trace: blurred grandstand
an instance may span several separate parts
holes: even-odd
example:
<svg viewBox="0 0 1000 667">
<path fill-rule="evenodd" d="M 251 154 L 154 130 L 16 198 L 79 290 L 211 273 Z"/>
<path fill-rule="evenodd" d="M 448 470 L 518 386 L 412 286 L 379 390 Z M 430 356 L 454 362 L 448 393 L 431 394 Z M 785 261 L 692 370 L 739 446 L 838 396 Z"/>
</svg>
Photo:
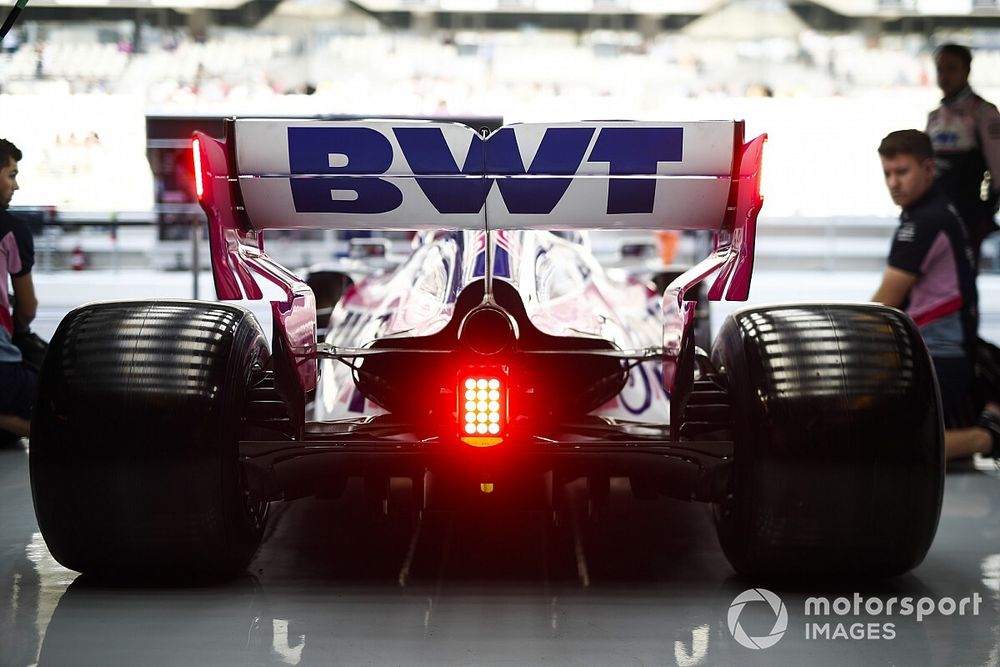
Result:
<svg viewBox="0 0 1000 667">
<path fill-rule="evenodd" d="M 987 98 L 1000 101 L 1000 7 L 997 0 L 361 0 L 198 0 L 32 0 L 15 31 L 0 44 L 0 106 L 5 134 L 25 150 L 17 204 L 44 207 L 60 220 L 155 220 L 154 206 L 186 203 L 184 196 L 169 201 L 149 165 L 145 118 L 154 115 L 491 115 L 512 121 L 596 118 L 746 118 L 749 132 L 770 133 L 764 187 L 768 198 L 761 235 L 774 239 L 759 250 L 798 259 L 803 265 L 876 265 L 882 261 L 895 212 L 884 190 L 874 147 L 888 130 L 921 126 L 938 98 L 930 52 L 943 40 L 958 40 L 975 48 L 972 83 Z M 72 239 L 52 251 L 66 253 Z"/>
</svg>

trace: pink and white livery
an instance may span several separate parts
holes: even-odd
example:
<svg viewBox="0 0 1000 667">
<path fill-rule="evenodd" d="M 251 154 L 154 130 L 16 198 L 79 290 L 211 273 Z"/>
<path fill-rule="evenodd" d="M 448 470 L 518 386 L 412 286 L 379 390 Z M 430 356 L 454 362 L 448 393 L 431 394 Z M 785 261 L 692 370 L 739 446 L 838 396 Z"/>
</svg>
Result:
<svg viewBox="0 0 1000 667">
<path fill-rule="evenodd" d="M 271 346 L 248 310 L 221 303 L 144 301 L 92 304 L 68 314 L 53 340 L 43 373 L 30 454 L 38 523 L 54 556 L 69 568 L 108 575 L 234 575 L 245 567 L 261 540 L 269 503 L 313 495 L 336 497 L 351 477 L 364 478 L 366 491 L 381 500 L 392 479 L 409 478 L 417 508 L 475 511 L 486 503 L 558 510 L 565 483 L 584 478 L 593 503 L 605 501 L 611 478 L 627 478 L 636 497 L 663 495 L 714 503 L 722 546 L 736 570 L 754 574 L 900 573 L 919 564 L 934 537 L 943 489 L 941 424 L 932 368 L 914 324 L 899 311 L 871 304 L 801 304 L 744 309 L 727 318 L 710 352 L 695 346 L 693 290 L 703 284 L 708 300 L 747 300 L 752 273 L 764 136 L 746 142 L 743 122 L 591 122 L 513 125 L 482 133 L 458 124 L 404 120 L 353 121 L 232 119 L 223 141 L 196 132 L 193 146 L 200 201 L 208 216 L 215 283 L 220 301 L 263 298 L 259 279 L 278 285 L 285 297 L 272 302 Z M 332 295 L 316 280 L 305 281 L 267 257 L 264 230 L 293 228 L 415 230 L 412 254 L 396 268 Z M 612 279 L 589 251 L 587 229 L 712 230 L 715 250 L 660 293 L 644 281 Z M 317 300 L 335 304 L 323 339 L 317 340 Z"/>
</svg>

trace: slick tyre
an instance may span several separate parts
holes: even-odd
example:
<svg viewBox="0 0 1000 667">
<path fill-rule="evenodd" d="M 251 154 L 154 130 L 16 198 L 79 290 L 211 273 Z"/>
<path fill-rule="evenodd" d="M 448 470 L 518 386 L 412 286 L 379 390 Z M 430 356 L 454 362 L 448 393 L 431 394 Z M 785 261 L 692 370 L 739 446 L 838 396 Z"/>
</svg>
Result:
<svg viewBox="0 0 1000 667">
<path fill-rule="evenodd" d="M 713 348 L 712 359 L 727 383 L 732 410 L 734 448 L 731 493 L 716 509 L 718 535 L 726 556 L 739 574 L 754 576 L 833 577 L 852 575 L 880 577 L 904 573 L 921 562 L 933 541 L 941 509 L 944 475 L 943 430 L 939 398 L 932 364 L 914 322 L 896 309 L 874 305 L 792 305 L 739 311 L 725 321 Z"/>
<path fill-rule="evenodd" d="M 260 326 L 247 310 L 224 304 L 156 301 L 103 303 L 85 306 L 69 313 L 56 331 L 42 369 L 30 446 L 31 483 L 38 525 L 51 553 L 65 567 L 95 576 L 117 579 L 221 578 L 242 572 L 259 545 L 266 516 L 266 503 L 255 500 L 245 487 L 238 462 L 238 440 L 249 388 L 262 373 L 269 356 Z"/>
</svg>

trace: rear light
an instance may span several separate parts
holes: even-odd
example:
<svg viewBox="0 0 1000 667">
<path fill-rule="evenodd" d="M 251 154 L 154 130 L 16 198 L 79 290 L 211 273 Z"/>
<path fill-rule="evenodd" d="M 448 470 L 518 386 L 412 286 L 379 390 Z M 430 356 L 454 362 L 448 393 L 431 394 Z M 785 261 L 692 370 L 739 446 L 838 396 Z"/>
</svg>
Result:
<svg viewBox="0 0 1000 667">
<path fill-rule="evenodd" d="M 767 141 L 767 135 L 760 135 L 743 146 L 742 153 L 739 162 L 738 175 L 741 181 L 739 200 L 736 204 L 738 208 L 742 207 L 746 211 L 750 210 L 759 211 L 764 201 L 763 182 L 764 147 Z"/>
<path fill-rule="evenodd" d="M 203 200 L 204 190 L 204 176 L 202 168 L 201 145 L 199 138 L 194 138 L 192 142 L 192 148 L 194 168 L 195 185 L 196 195 L 199 200 Z"/>
<path fill-rule="evenodd" d="M 763 182 L 763 172 L 764 158 L 763 144 L 760 150 L 760 160 L 756 176 L 755 189 L 756 199 L 758 203 L 758 208 L 764 203 L 764 196 L 762 188 Z M 766 144 L 766 136 L 764 141 Z"/>
<path fill-rule="evenodd" d="M 486 368 L 469 369 L 459 374 L 458 391 L 459 438 L 465 443 L 475 447 L 490 447 L 500 444 L 505 436 L 508 419 L 508 389 L 505 375 L 500 369 Z"/>
</svg>

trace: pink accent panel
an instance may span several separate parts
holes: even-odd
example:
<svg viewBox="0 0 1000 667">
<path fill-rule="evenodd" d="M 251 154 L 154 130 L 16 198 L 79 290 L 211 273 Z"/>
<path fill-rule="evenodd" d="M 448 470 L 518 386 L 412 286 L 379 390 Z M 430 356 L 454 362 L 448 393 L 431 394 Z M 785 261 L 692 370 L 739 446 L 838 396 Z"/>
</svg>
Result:
<svg viewBox="0 0 1000 667">
<path fill-rule="evenodd" d="M 213 271 L 218 298 L 222 300 L 240 300 L 245 292 L 247 299 L 256 300 L 263 298 L 262 292 L 252 274 L 256 273 L 281 288 L 287 300 L 271 302 L 275 330 L 289 356 L 290 367 L 294 369 L 297 383 L 304 393 L 316 388 L 317 380 L 316 336 L 315 323 L 315 299 L 311 290 L 302 280 L 269 258 L 264 252 L 262 235 L 241 220 L 233 202 L 225 144 L 196 131 L 202 150 L 202 163 L 206 172 L 205 192 L 201 204 L 209 219 L 209 234 Z"/>
<path fill-rule="evenodd" d="M 754 259 L 755 242 L 757 219 L 763 203 L 761 191 L 761 183 L 763 148 L 767 138 L 766 134 L 757 137 L 744 146 L 741 159 L 733 241 L 733 245 L 737 250 L 737 257 L 734 274 L 726 294 L 726 299 L 732 301 L 746 301 L 749 295 Z"/>
<path fill-rule="evenodd" d="M 0 313 L 6 313 L 9 317 L 10 305 L 8 298 L 7 283 L 7 276 L 19 273 L 22 269 L 22 265 L 20 257 L 20 253 L 15 236 L 13 232 L 8 232 L 0 242 L 0 276 L 3 276 L 3 289 L 0 289 Z M 12 331 L 12 324 L 8 328 Z"/>
<path fill-rule="evenodd" d="M 246 293 L 247 300 L 257 300 L 262 299 L 263 295 L 256 282 L 253 278 L 242 253 L 243 248 L 248 244 L 234 232 L 227 232 L 226 236 L 230 249 L 227 255 L 232 265 L 232 269 L 238 277 Z M 258 237 L 262 242 L 262 236 L 258 232 Z"/>
<path fill-rule="evenodd" d="M 238 300 L 243 298 L 242 286 L 248 299 L 255 300 L 262 298 L 262 293 L 250 273 L 243 258 L 244 253 L 262 252 L 255 231 L 242 224 L 237 215 L 232 198 L 225 144 L 200 132 L 195 132 L 194 137 L 200 141 L 202 162 L 205 179 L 205 191 L 200 203 L 209 220 L 209 237 L 214 279 L 218 298 L 222 300 Z"/>
<path fill-rule="evenodd" d="M 314 294 L 307 284 L 262 252 L 259 256 L 249 256 L 244 258 L 247 264 L 259 275 L 281 288 L 286 295 L 287 301 L 272 301 L 272 313 L 276 334 L 282 338 L 283 348 L 288 351 L 291 367 L 295 369 L 296 379 L 301 389 L 305 392 L 316 389 L 318 369 L 316 353 L 316 311 Z"/>
<path fill-rule="evenodd" d="M 735 196 L 731 199 L 731 231 L 725 227 L 716 236 L 716 250 L 727 254 L 725 265 L 714 280 L 706 295 L 709 300 L 721 300 L 724 294 L 727 301 L 744 301 L 748 299 L 753 266 L 757 216 L 763 201 L 760 192 L 761 161 L 766 135 L 761 135 L 742 147 L 739 153 L 739 163 L 734 174 L 736 186 Z"/>
<path fill-rule="evenodd" d="M 316 354 L 315 299 L 312 291 L 307 289 L 305 293 L 299 294 L 288 302 L 272 301 L 272 316 L 274 321 L 279 323 L 275 328 L 278 335 L 282 336 L 285 349 L 289 352 L 300 388 L 305 392 L 315 389 L 317 385 L 318 366 Z"/>
<path fill-rule="evenodd" d="M 962 302 L 962 294 L 958 279 L 959 272 L 956 266 L 954 252 L 948 235 L 943 231 L 939 231 L 920 266 L 922 277 L 911 289 L 906 310 L 907 314 L 916 321 L 925 319 L 928 313 L 938 311 L 943 304 L 950 303 L 955 301 Z"/>
<path fill-rule="evenodd" d="M 693 335 L 693 323 L 695 302 L 685 301 L 686 292 L 715 273 L 715 278 L 707 293 L 707 299 L 716 301 L 721 300 L 724 294 L 727 300 L 745 301 L 748 297 L 753 266 L 757 215 L 761 207 L 760 181 L 763 146 L 767 138 L 764 134 L 742 146 L 733 176 L 736 181 L 735 201 L 730 201 L 733 208 L 732 231 L 724 227 L 717 232 L 715 252 L 674 280 L 665 292 L 662 307 L 664 322 L 663 389 L 671 395 L 676 384 L 681 353 L 688 338 Z"/>
<path fill-rule="evenodd" d="M 722 300 L 724 290 L 735 270 L 739 255 L 738 248 L 735 247 L 733 234 L 726 230 L 720 230 L 716 236 L 716 252 L 722 259 L 723 263 L 707 292 L 706 297 L 712 301 Z"/>
<path fill-rule="evenodd" d="M 686 292 L 725 265 L 728 256 L 726 251 L 716 251 L 710 256 L 675 279 L 667 288 L 664 294 L 662 305 L 663 321 L 663 359 L 662 370 L 664 391 L 671 395 L 675 386 L 681 353 L 687 338 L 693 335 L 693 321 L 696 302 L 685 300 Z"/>
<path fill-rule="evenodd" d="M 753 265 L 757 217 L 763 201 L 760 190 L 762 152 L 767 136 L 761 135 L 743 146 L 739 153 L 739 160 L 734 177 L 736 191 L 731 203 L 732 229 L 722 228 L 716 238 L 716 251 L 726 253 L 725 265 L 716 277 L 707 294 L 708 300 L 721 300 L 724 293 L 726 300 L 743 301 L 748 299 Z"/>
<path fill-rule="evenodd" d="M 12 275 L 21 272 L 22 266 L 20 252 L 14 232 L 8 232 L 0 242 L 0 262 L 4 263 L 0 267 L 5 275 Z M 6 305 L 6 294 L 0 296 Z"/>
</svg>

